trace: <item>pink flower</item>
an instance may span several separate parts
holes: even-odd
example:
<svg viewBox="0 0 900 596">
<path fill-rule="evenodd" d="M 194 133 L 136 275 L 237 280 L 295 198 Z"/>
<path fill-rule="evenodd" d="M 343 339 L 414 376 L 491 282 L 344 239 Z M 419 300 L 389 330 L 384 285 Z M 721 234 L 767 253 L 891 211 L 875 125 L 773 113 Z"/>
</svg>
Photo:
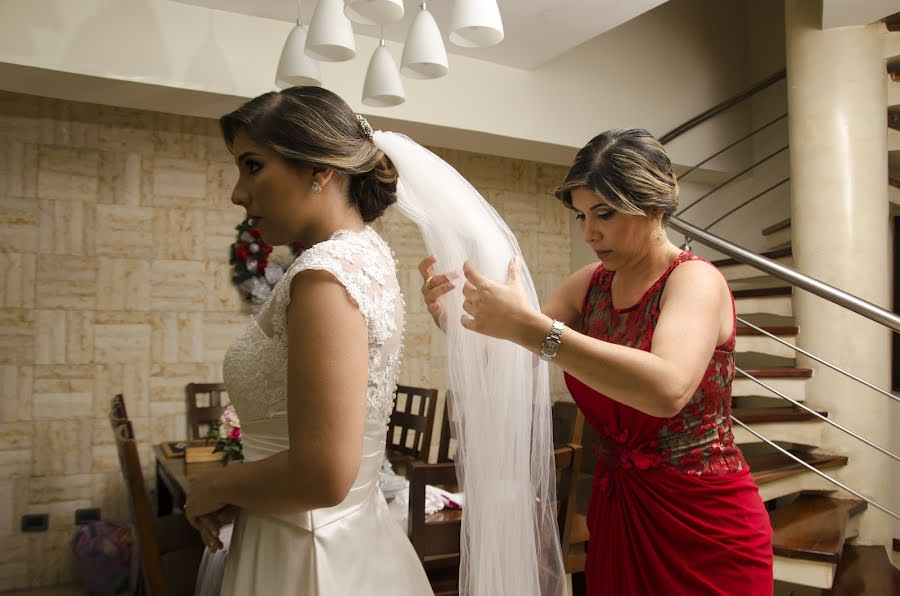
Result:
<svg viewBox="0 0 900 596">
<path fill-rule="evenodd" d="M 220 418 L 220 423 L 229 425 L 233 427 L 240 427 L 241 425 L 239 419 L 233 406 L 231 405 L 227 405 Z"/>
</svg>

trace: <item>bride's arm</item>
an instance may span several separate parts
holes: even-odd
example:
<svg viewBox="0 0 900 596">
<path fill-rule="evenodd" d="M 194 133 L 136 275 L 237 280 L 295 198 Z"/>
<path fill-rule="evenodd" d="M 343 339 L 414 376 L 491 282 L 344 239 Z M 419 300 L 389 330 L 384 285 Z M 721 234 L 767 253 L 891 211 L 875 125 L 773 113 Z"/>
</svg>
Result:
<svg viewBox="0 0 900 596">
<path fill-rule="evenodd" d="M 297 274 L 292 281 L 291 300 L 288 310 L 288 415 L 290 449 L 265 459 L 229 466 L 210 479 L 208 500 L 212 499 L 265 513 L 288 513 L 336 505 L 346 497 L 357 475 L 361 460 L 368 373 L 368 343 L 365 319 L 342 285 L 329 272 L 308 270 Z M 205 513 L 199 504 L 188 514 L 192 516 Z"/>
</svg>

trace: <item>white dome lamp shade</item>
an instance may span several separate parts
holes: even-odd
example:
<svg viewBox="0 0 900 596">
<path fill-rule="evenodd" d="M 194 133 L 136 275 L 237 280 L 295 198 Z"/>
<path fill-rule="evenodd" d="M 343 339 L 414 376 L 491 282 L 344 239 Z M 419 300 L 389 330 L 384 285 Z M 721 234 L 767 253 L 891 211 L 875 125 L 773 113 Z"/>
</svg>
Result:
<svg viewBox="0 0 900 596">
<path fill-rule="evenodd" d="M 344 9 L 347 17 L 354 22 L 365 25 L 382 25 L 401 21 L 404 15 L 404 9 L 403 0 L 346 0 Z"/>
<path fill-rule="evenodd" d="M 327 62 L 338 62 L 350 60 L 356 55 L 355 41 L 351 22 L 345 16 L 343 8 L 343 0 L 319 0 L 311 22 L 306 44 L 306 53 L 308 57 Z"/>
<path fill-rule="evenodd" d="M 365 78 L 362 101 L 366 105 L 374 107 L 392 107 L 405 102 L 405 94 L 400 74 L 394 61 L 382 39 L 372 55 Z"/>
<path fill-rule="evenodd" d="M 424 1 L 409 30 L 401 59 L 401 73 L 405 76 L 415 79 L 433 79 L 445 76 L 449 70 L 447 56 L 442 37 L 434 18 L 427 10 Z"/>
<path fill-rule="evenodd" d="M 496 0 L 454 0 L 449 38 L 452 43 L 460 47 L 468 48 L 487 47 L 493 46 L 501 42 L 504 37 L 502 21 Z"/>
<path fill-rule="evenodd" d="M 282 88 L 294 86 L 321 86 L 321 75 L 318 62 L 305 54 L 305 49 L 307 38 L 307 33 L 306 29 L 298 18 L 297 24 L 290 33 L 284 45 L 278 65 L 275 82 L 277 87 Z"/>
</svg>

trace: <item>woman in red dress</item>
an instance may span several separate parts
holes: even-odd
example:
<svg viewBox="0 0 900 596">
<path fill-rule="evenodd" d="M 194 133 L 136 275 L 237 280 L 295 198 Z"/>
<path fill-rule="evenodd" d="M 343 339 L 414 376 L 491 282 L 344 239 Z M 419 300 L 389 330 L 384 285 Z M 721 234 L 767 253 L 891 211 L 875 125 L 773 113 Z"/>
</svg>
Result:
<svg viewBox="0 0 900 596">
<path fill-rule="evenodd" d="M 599 134 L 581 150 L 556 195 L 581 223 L 583 237 L 600 259 L 570 276 L 537 313 L 520 292 L 517 264 L 511 264 L 508 284 L 495 284 L 467 266 L 463 325 L 474 331 L 515 342 L 563 368 L 573 398 L 598 436 L 594 482 L 587 520 L 590 533 L 586 569 L 589 596 L 737 594 L 773 594 L 771 526 L 746 461 L 734 441 L 730 416 L 734 373 L 735 317 L 733 300 L 726 281 L 712 265 L 668 241 L 663 227 L 677 205 L 678 187 L 669 159 L 659 142 L 643 129 L 618 129 Z M 455 286 L 445 275 L 433 275 L 434 258 L 427 258 L 419 266 L 425 281 L 422 290 L 432 316 L 439 325 L 442 317 L 440 297 Z"/>
</svg>

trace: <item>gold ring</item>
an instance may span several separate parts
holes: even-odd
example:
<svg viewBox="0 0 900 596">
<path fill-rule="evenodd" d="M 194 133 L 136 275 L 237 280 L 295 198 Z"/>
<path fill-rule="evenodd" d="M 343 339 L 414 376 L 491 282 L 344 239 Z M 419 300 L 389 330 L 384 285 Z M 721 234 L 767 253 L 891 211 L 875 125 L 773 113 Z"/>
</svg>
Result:
<svg viewBox="0 0 900 596">
<path fill-rule="evenodd" d="M 430 290 L 431 288 L 431 282 L 433 278 L 433 276 L 429 276 L 425 281 L 425 288 L 426 290 Z"/>
</svg>

